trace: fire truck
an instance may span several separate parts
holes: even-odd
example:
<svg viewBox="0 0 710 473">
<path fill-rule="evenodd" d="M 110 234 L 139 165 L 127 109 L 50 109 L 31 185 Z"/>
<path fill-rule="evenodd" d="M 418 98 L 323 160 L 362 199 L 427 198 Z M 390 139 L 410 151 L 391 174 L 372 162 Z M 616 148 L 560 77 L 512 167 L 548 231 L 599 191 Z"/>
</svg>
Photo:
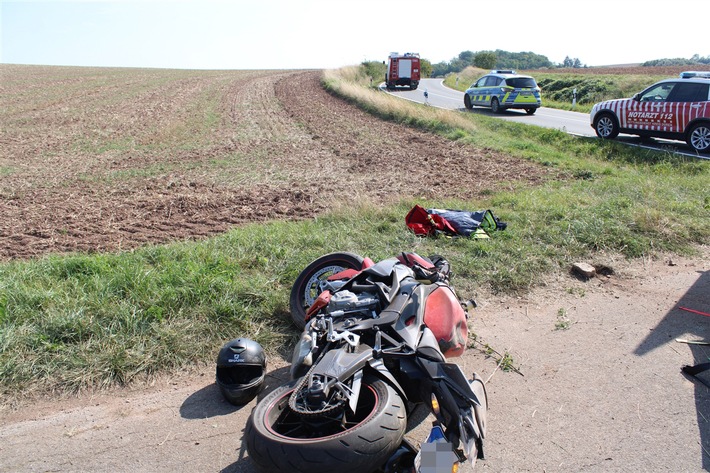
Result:
<svg viewBox="0 0 710 473">
<path fill-rule="evenodd" d="M 389 57 L 387 69 L 385 76 L 385 81 L 387 89 L 393 89 L 399 86 L 409 86 L 411 90 L 417 89 L 420 78 L 420 58 L 418 53 L 406 53 L 402 55 L 393 51 Z"/>
</svg>

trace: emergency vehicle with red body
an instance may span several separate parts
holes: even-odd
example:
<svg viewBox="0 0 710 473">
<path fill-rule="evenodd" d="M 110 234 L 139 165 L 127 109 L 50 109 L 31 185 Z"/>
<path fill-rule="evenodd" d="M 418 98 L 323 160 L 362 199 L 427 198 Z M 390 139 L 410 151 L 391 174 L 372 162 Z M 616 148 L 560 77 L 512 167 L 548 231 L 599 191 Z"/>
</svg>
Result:
<svg viewBox="0 0 710 473">
<path fill-rule="evenodd" d="M 595 104 L 590 114 L 591 125 L 599 138 L 614 139 L 619 133 L 684 141 L 697 152 L 710 152 L 710 72 L 689 71 L 681 73 L 679 78 L 664 80 L 656 83 L 629 99 L 610 100 Z"/>
<path fill-rule="evenodd" d="M 385 76 L 385 81 L 387 89 L 393 89 L 398 86 L 409 86 L 411 90 L 417 89 L 420 79 L 420 58 L 418 53 L 406 53 L 402 55 L 393 51 L 388 58 L 387 70 Z"/>
</svg>

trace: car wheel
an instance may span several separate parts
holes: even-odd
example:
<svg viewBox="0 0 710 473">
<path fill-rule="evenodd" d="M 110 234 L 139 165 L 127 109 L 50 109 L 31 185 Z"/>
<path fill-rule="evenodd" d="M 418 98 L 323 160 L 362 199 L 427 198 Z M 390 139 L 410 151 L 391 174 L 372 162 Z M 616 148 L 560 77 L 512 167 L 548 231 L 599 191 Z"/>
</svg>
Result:
<svg viewBox="0 0 710 473">
<path fill-rule="evenodd" d="M 704 123 L 699 123 L 693 126 L 688 133 L 686 141 L 696 152 L 704 152 L 710 150 L 710 123 L 702 122 Z"/>
<path fill-rule="evenodd" d="M 501 113 L 502 111 L 498 99 L 494 97 L 491 101 L 491 103 L 490 107 L 492 112 L 495 113 Z"/>
<path fill-rule="evenodd" d="M 473 108 L 470 97 L 468 94 L 465 94 L 464 98 L 464 102 L 465 108 L 470 110 L 471 109 Z"/>
<path fill-rule="evenodd" d="M 618 122 L 615 116 L 609 113 L 602 113 L 595 118 L 594 127 L 597 136 L 604 139 L 613 139 L 617 137 L 619 133 L 619 127 Z"/>
<path fill-rule="evenodd" d="M 528 115 L 532 115 L 535 114 L 536 110 L 536 108 L 529 108 L 525 110 Z"/>
</svg>

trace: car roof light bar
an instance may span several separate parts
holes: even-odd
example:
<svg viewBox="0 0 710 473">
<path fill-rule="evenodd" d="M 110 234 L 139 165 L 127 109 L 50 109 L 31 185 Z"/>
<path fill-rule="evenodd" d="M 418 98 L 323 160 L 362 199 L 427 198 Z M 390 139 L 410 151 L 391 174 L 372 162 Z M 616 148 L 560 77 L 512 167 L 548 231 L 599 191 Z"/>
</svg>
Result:
<svg viewBox="0 0 710 473">
<path fill-rule="evenodd" d="M 705 78 L 710 79 L 710 71 L 685 71 L 680 73 L 680 78 Z"/>
</svg>

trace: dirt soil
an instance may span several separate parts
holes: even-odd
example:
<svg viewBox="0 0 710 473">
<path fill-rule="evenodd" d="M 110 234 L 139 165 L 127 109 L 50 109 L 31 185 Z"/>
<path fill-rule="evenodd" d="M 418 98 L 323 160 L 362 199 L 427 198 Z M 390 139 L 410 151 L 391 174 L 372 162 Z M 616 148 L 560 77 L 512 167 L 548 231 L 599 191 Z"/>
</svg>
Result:
<svg viewBox="0 0 710 473">
<path fill-rule="evenodd" d="M 550 170 L 498 153 L 473 149 L 428 133 L 382 121 L 325 92 L 320 85 L 320 72 L 238 71 L 222 76 L 201 76 L 175 80 L 124 97 L 116 91 L 138 87 L 122 77 L 98 77 L 112 86 L 91 85 L 99 80 L 90 76 L 71 79 L 88 84 L 70 95 L 68 85 L 47 80 L 33 84 L 37 69 L 32 76 L 14 82 L 7 79 L 5 109 L 0 115 L 6 125 L 0 128 L 0 260 L 41 256 L 50 252 L 109 251 L 190 238 L 202 238 L 222 232 L 237 224 L 281 218 L 304 218 L 345 202 L 369 200 L 378 203 L 407 198 L 468 198 L 518 182 L 538 182 Z M 199 129 L 208 113 L 220 114 L 210 130 Z M 203 95 L 220 102 L 216 110 L 204 110 Z M 5 77 L 22 76 L 10 66 L 4 66 Z M 37 101 L 27 107 L 29 93 Z M 60 98 L 45 92 L 53 89 Z M 149 76 L 142 83 L 151 84 Z"/>
<path fill-rule="evenodd" d="M 422 132 L 379 121 L 321 90 L 316 72 L 270 72 L 248 74 L 225 85 L 226 126 L 216 130 L 212 150 L 164 158 L 199 163 L 237 153 L 270 153 L 271 182 L 230 184 L 196 166 L 127 181 L 104 179 L 81 180 L 90 165 L 96 174 L 129 165 L 124 159 L 151 161 L 157 157 L 134 149 L 117 158 L 78 163 L 61 152 L 65 135 L 48 131 L 44 145 L 0 134 L 3 150 L 0 166 L 10 161 L 19 171 L 3 176 L 0 205 L 0 258 L 12 259 L 73 250 L 106 251 L 177 239 L 206 237 L 245 221 L 307 216 L 347 198 L 369 194 L 383 201 L 409 195 L 438 199 L 450 195 L 474 197 L 496 182 L 534 181 L 545 178 L 547 171 L 531 164 L 483 150 L 473 150 Z M 551 278 L 546 286 L 520 298 L 482 292 L 476 295 L 479 305 L 469 326 L 479 341 L 458 361 L 467 374 L 477 370 L 487 382 L 490 405 L 486 460 L 476 464 L 476 471 L 520 472 L 710 471 L 710 388 L 681 374 L 680 367 L 710 361 L 710 347 L 677 340 L 710 340 L 710 292 L 710 247 L 702 247 L 696 258 L 666 257 L 629 262 L 612 258 L 589 262 L 607 268 L 604 274 L 585 281 L 566 273 Z M 214 383 L 214 367 L 208 366 L 112 392 L 85 393 L 73 399 L 43 399 L 0 411 L 0 472 L 173 471 L 255 473 L 242 440 L 245 422 L 256 401 L 238 409 L 224 401 Z M 287 359 L 270 359 L 265 393 L 287 380 Z M 517 372 L 500 370 L 496 358 L 479 349 L 483 344 L 511 356 Z M 416 443 L 424 437 L 428 421 L 414 420 L 407 436 Z M 57 181 L 42 182 L 40 166 L 56 166 Z M 32 149 L 49 145 L 57 162 L 44 158 L 44 165 Z M 152 97 L 143 110 L 160 110 L 171 105 Z M 77 124 L 67 119 L 53 125 L 66 133 L 84 119 Z M 226 134 L 227 125 L 250 132 L 239 136 Z M 431 173 L 450 186 L 430 187 Z M 56 120 L 49 106 L 40 116 Z M 147 114 L 131 112 L 138 123 Z M 81 100 L 60 107 L 81 107 Z M 21 167 L 14 159 L 24 157 Z"/>
</svg>

